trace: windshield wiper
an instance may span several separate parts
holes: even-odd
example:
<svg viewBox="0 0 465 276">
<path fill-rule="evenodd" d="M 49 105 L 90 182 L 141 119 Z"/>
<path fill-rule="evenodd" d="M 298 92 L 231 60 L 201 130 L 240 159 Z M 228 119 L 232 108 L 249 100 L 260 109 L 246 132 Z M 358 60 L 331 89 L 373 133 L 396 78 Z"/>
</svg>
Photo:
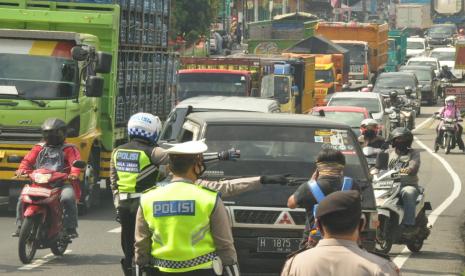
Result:
<svg viewBox="0 0 465 276">
<path fill-rule="evenodd" d="M 46 105 L 46 103 L 42 101 L 38 100 L 31 99 L 27 98 L 22 95 L 19 94 L 15 96 L 17 97 L 17 98 L 22 100 L 26 100 L 36 104 L 40 107 L 45 107 Z"/>
</svg>

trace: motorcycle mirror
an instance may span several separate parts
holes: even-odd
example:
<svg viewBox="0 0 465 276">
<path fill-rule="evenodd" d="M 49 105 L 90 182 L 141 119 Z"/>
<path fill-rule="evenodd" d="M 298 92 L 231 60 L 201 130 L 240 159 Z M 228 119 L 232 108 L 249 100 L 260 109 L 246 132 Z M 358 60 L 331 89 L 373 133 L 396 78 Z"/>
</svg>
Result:
<svg viewBox="0 0 465 276">
<path fill-rule="evenodd" d="M 376 158 L 376 163 L 375 167 L 378 169 L 387 169 L 389 160 L 389 154 L 385 152 L 379 152 Z"/>
<path fill-rule="evenodd" d="M 86 162 L 81 160 L 77 160 L 73 162 L 72 166 L 80 169 L 84 169 L 86 166 Z"/>
</svg>

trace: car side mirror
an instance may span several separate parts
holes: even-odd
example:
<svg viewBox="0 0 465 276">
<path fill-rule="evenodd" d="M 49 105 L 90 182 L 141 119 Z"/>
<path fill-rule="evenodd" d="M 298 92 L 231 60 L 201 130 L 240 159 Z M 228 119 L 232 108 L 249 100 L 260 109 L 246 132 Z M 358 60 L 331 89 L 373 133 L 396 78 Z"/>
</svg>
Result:
<svg viewBox="0 0 465 276">
<path fill-rule="evenodd" d="M 106 73 L 110 73 L 112 64 L 112 55 L 108 53 L 99 51 L 96 54 L 96 61 L 95 72 L 104 74 Z"/>
<path fill-rule="evenodd" d="M 86 162 L 81 160 L 76 160 L 72 163 L 72 167 L 75 167 L 80 169 L 84 169 L 86 166 Z"/>
<path fill-rule="evenodd" d="M 75 46 L 71 48 L 71 53 L 73 60 L 79 61 L 83 61 L 87 59 L 89 52 L 81 47 L 82 46 Z"/>
<path fill-rule="evenodd" d="M 85 95 L 88 97 L 101 97 L 103 93 L 104 85 L 104 80 L 102 77 L 96 76 L 89 76 L 86 82 L 85 91 Z"/>
</svg>

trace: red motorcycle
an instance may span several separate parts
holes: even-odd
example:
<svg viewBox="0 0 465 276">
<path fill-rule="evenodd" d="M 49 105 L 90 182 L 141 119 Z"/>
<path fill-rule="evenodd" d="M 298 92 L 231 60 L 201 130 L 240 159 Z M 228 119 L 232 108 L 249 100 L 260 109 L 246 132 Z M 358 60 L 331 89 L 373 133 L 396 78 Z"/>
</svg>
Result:
<svg viewBox="0 0 465 276">
<path fill-rule="evenodd" d="M 23 205 L 23 222 L 20 230 L 18 251 L 21 262 L 27 264 L 31 262 L 35 255 L 37 249 L 43 249 L 50 248 L 53 254 L 59 256 L 63 255 L 71 241 L 66 235 L 62 224 L 63 214 L 63 208 L 60 202 L 61 188 L 59 185 L 55 188 L 53 184 L 66 182 L 68 178 L 68 173 L 57 172 L 46 169 L 37 169 L 28 175 L 32 183 L 25 186 L 21 193 L 20 199 Z M 73 167 L 82 168 L 86 166 L 85 162 L 79 160 L 73 163 Z"/>
</svg>

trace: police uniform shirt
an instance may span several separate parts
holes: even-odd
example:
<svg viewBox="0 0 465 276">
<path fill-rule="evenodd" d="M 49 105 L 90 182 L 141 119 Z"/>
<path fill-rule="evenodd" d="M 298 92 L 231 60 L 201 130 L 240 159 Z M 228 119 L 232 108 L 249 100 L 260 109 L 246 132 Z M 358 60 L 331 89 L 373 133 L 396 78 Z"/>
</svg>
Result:
<svg viewBox="0 0 465 276">
<path fill-rule="evenodd" d="M 362 249 L 353 241 L 337 239 L 321 239 L 317 246 L 298 254 L 287 261 L 283 269 L 281 276 L 333 276 L 346 275 L 369 276 L 391 276 L 400 275 L 399 270 L 394 263 L 389 260 L 368 252 Z"/>
</svg>

